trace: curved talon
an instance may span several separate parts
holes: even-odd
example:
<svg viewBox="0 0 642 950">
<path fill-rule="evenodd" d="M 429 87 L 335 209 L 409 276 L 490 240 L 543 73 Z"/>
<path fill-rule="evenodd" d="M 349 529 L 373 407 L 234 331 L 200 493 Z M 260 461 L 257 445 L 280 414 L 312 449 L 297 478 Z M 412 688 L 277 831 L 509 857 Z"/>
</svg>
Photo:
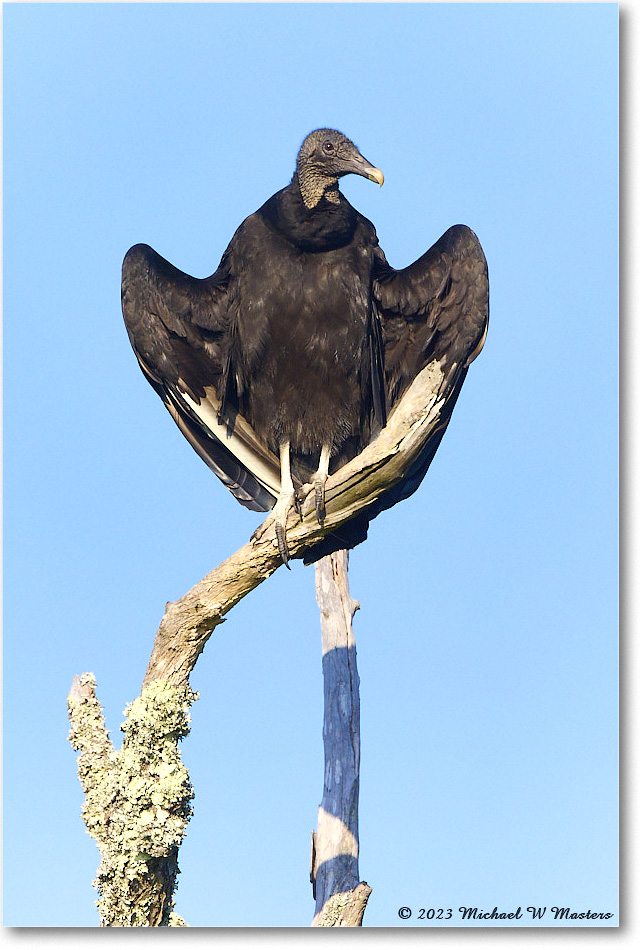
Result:
<svg viewBox="0 0 642 950">
<path fill-rule="evenodd" d="M 289 563 L 289 554 L 286 539 L 284 526 L 279 521 L 275 521 L 275 532 L 280 556 L 287 569 L 291 570 Z"/>
<path fill-rule="evenodd" d="M 314 479 L 315 503 L 316 512 L 318 523 L 323 526 L 325 515 L 325 484 L 328 476 L 321 476 L 317 474 Z"/>
<path fill-rule="evenodd" d="M 326 512 L 325 505 L 325 486 L 328 476 L 331 453 L 331 444 L 324 444 L 321 449 L 318 469 L 313 477 L 313 482 L 315 493 L 315 506 L 318 523 L 323 526 Z"/>
</svg>

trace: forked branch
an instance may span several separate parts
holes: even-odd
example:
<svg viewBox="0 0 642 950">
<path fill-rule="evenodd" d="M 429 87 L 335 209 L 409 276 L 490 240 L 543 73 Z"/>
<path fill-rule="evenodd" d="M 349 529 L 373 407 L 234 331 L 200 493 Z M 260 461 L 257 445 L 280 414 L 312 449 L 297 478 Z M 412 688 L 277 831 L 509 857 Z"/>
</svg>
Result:
<svg viewBox="0 0 642 950">
<path fill-rule="evenodd" d="M 89 831 L 101 848 L 102 860 L 97 881 L 102 926 L 175 926 L 183 923 L 173 911 L 178 850 L 191 813 L 192 788 L 180 758 L 179 741 L 189 730 L 189 707 L 196 697 L 189 688 L 189 677 L 209 637 L 231 608 L 282 565 L 269 516 L 250 541 L 216 568 L 179 600 L 168 604 L 157 633 L 140 697 L 127 708 L 122 750 L 115 751 L 108 737 L 91 673 L 76 679 L 69 697 L 72 745 L 79 751 L 79 775 L 87 796 L 83 814 Z M 293 558 L 369 506 L 404 477 L 428 441 L 445 428 L 452 407 L 454 386 L 446 387 L 439 365 L 434 362 L 420 373 L 400 401 L 383 431 L 361 454 L 329 478 L 326 484 L 326 514 L 323 528 L 317 522 L 313 486 L 309 486 L 302 503 L 302 519 L 292 511 L 287 524 L 288 547 Z M 371 888 L 358 880 L 357 862 L 356 826 L 346 819 L 358 787 L 358 753 L 351 788 L 327 790 L 321 810 L 312 870 L 321 895 L 314 926 L 359 926 Z M 353 677 L 357 705 L 356 672 L 347 640 L 343 654 L 348 658 L 347 677 Z M 346 736 L 358 742 L 354 716 Z M 354 846 L 343 832 L 343 825 L 354 836 Z"/>
</svg>

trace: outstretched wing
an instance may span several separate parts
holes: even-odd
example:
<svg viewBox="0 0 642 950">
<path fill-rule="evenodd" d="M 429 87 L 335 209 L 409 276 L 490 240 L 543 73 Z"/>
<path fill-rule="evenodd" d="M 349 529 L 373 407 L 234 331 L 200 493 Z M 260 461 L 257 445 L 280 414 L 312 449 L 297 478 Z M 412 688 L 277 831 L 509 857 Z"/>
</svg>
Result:
<svg viewBox="0 0 642 950">
<path fill-rule="evenodd" d="M 266 511 L 272 508 L 280 489 L 280 461 L 263 445 L 245 419 L 236 411 L 234 386 L 230 376 L 229 357 L 231 329 L 227 290 L 228 276 L 224 260 L 213 276 L 203 279 L 193 278 L 174 267 L 151 248 L 141 244 L 129 249 L 123 264 L 122 287 L 122 310 L 130 340 L 144 374 L 161 398 L 183 434 L 201 457 L 241 503 L 252 510 Z"/>
<path fill-rule="evenodd" d="M 384 337 L 386 392 L 391 409 L 419 372 L 432 361 L 439 360 L 444 377 L 441 391 L 446 399 L 440 414 L 443 423 L 429 440 L 412 468 L 386 498 L 388 507 L 413 493 L 422 481 L 446 429 L 470 364 L 481 351 L 487 335 L 489 308 L 489 291 L 487 262 L 478 239 L 471 229 L 463 225 L 454 225 L 416 262 L 401 271 L 391 268 L 381 251 L 378 257 L 374 293 L 379 305 Z"/>
<path fill-rule="evenodd" d="M 433 360 L 439 360 L 445 377 L 445 385 L 452 388 L 481 350 L 485 341 L 488 323 L 488 274 L 485 256 L 474 232 L 463 225 L 453 226 L 417 261 L 404 269 L 396 270 L 389 265 L 379 247 L 375 262 L 374 294 L 378 307 L 383 330 L 387 399 L 391 408 L 422 369 Z"/>
<path fill-rule="evenodd" d="M 384 354 L 385 393 L 388 411 L 392 410 L 407 388 L 422 369 L 434 360 L 439 360 L 444 377 L 441 389 L 444 402 L 439 415 L 439 424 L 404 477 L 370 506 L 340 528 L 336 535 L 328 536 L 304 554 L 304 563 L 310 563 L 340 547 L 353 547 L 366 539 L 370 521 L 380 513 L 413 493 L 423 480 L 445 432 L 470 364 L 480 352 L 485 341 L 488 323 L 488 276 L 486 260 L 476 235 L 467 227 L 459 225 L 451 228 L 417 262 L 402 270 L 396 270 L 390 266 L 380 248 L 376 250 L 373 294 L 382 330 Z"/>
</svg>

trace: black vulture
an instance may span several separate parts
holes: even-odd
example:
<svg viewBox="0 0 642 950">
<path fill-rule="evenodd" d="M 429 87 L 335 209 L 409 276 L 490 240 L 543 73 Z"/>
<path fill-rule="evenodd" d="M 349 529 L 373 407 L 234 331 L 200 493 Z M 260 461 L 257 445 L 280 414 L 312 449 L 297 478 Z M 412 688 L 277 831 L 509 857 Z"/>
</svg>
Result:
<svg viewBox="0 0 642 950">
<path fill-rule="evenodd" d="M 423 366 L 438 359 L 448 384 L 452 408 L 468 368 L 483 346 L 488 322 L 488 281 L 485 257 L 475 234 L 462 224 L 451 228 L 417 262 L 399 271 L 388 265 L 373 225 L 352 206 L 338 188 L 338 178 L 353 173 L 383 185 L 383 173 L 368 162 L 348 138 L 336 130 L 318 129 L 306 137 L 298 154 L 292 181 L 240 224 L 213 275 L 199 280 L 177 269 L 145 244 L 130 248 L 123 263 L 122 308 L 130 340 L 145 375 L 194 449 L 245 507 L 263 512 L 274 508 L 275 533 L 282 558 L 287 564 L 286 515 L 303 483 L 314 484 L 318 522 L 323 523 L 325 478 L 361 451 L 386 423 L 387 415 Z M 429 466 L 444 429 L 433 437 L 404 479 L 375 504 L 306 553 L 306 561 L 364 540 L 371 517 L 415 491 Z"/>
</svg>

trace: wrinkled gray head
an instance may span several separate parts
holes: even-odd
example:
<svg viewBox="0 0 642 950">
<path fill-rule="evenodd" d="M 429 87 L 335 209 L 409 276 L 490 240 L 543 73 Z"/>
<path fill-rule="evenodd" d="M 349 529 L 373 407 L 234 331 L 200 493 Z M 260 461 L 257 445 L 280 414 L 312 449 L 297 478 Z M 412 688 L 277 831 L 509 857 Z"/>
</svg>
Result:
<svg viewBox="0 0 642 950">
<path fill-rule="evenodd" d="M 303 142 L 297 157 L 296 175 L 307 207 L 314 207 L 324 195 L 330 200 L 338 200 L 337 192 L 338 178 L 348 174 L 358 174 L 383 186 L 384 174 L 364 158 L 353 143 L 339 131 L 330 129 L 317 129 L 308 135 Z"/>
</svg>

